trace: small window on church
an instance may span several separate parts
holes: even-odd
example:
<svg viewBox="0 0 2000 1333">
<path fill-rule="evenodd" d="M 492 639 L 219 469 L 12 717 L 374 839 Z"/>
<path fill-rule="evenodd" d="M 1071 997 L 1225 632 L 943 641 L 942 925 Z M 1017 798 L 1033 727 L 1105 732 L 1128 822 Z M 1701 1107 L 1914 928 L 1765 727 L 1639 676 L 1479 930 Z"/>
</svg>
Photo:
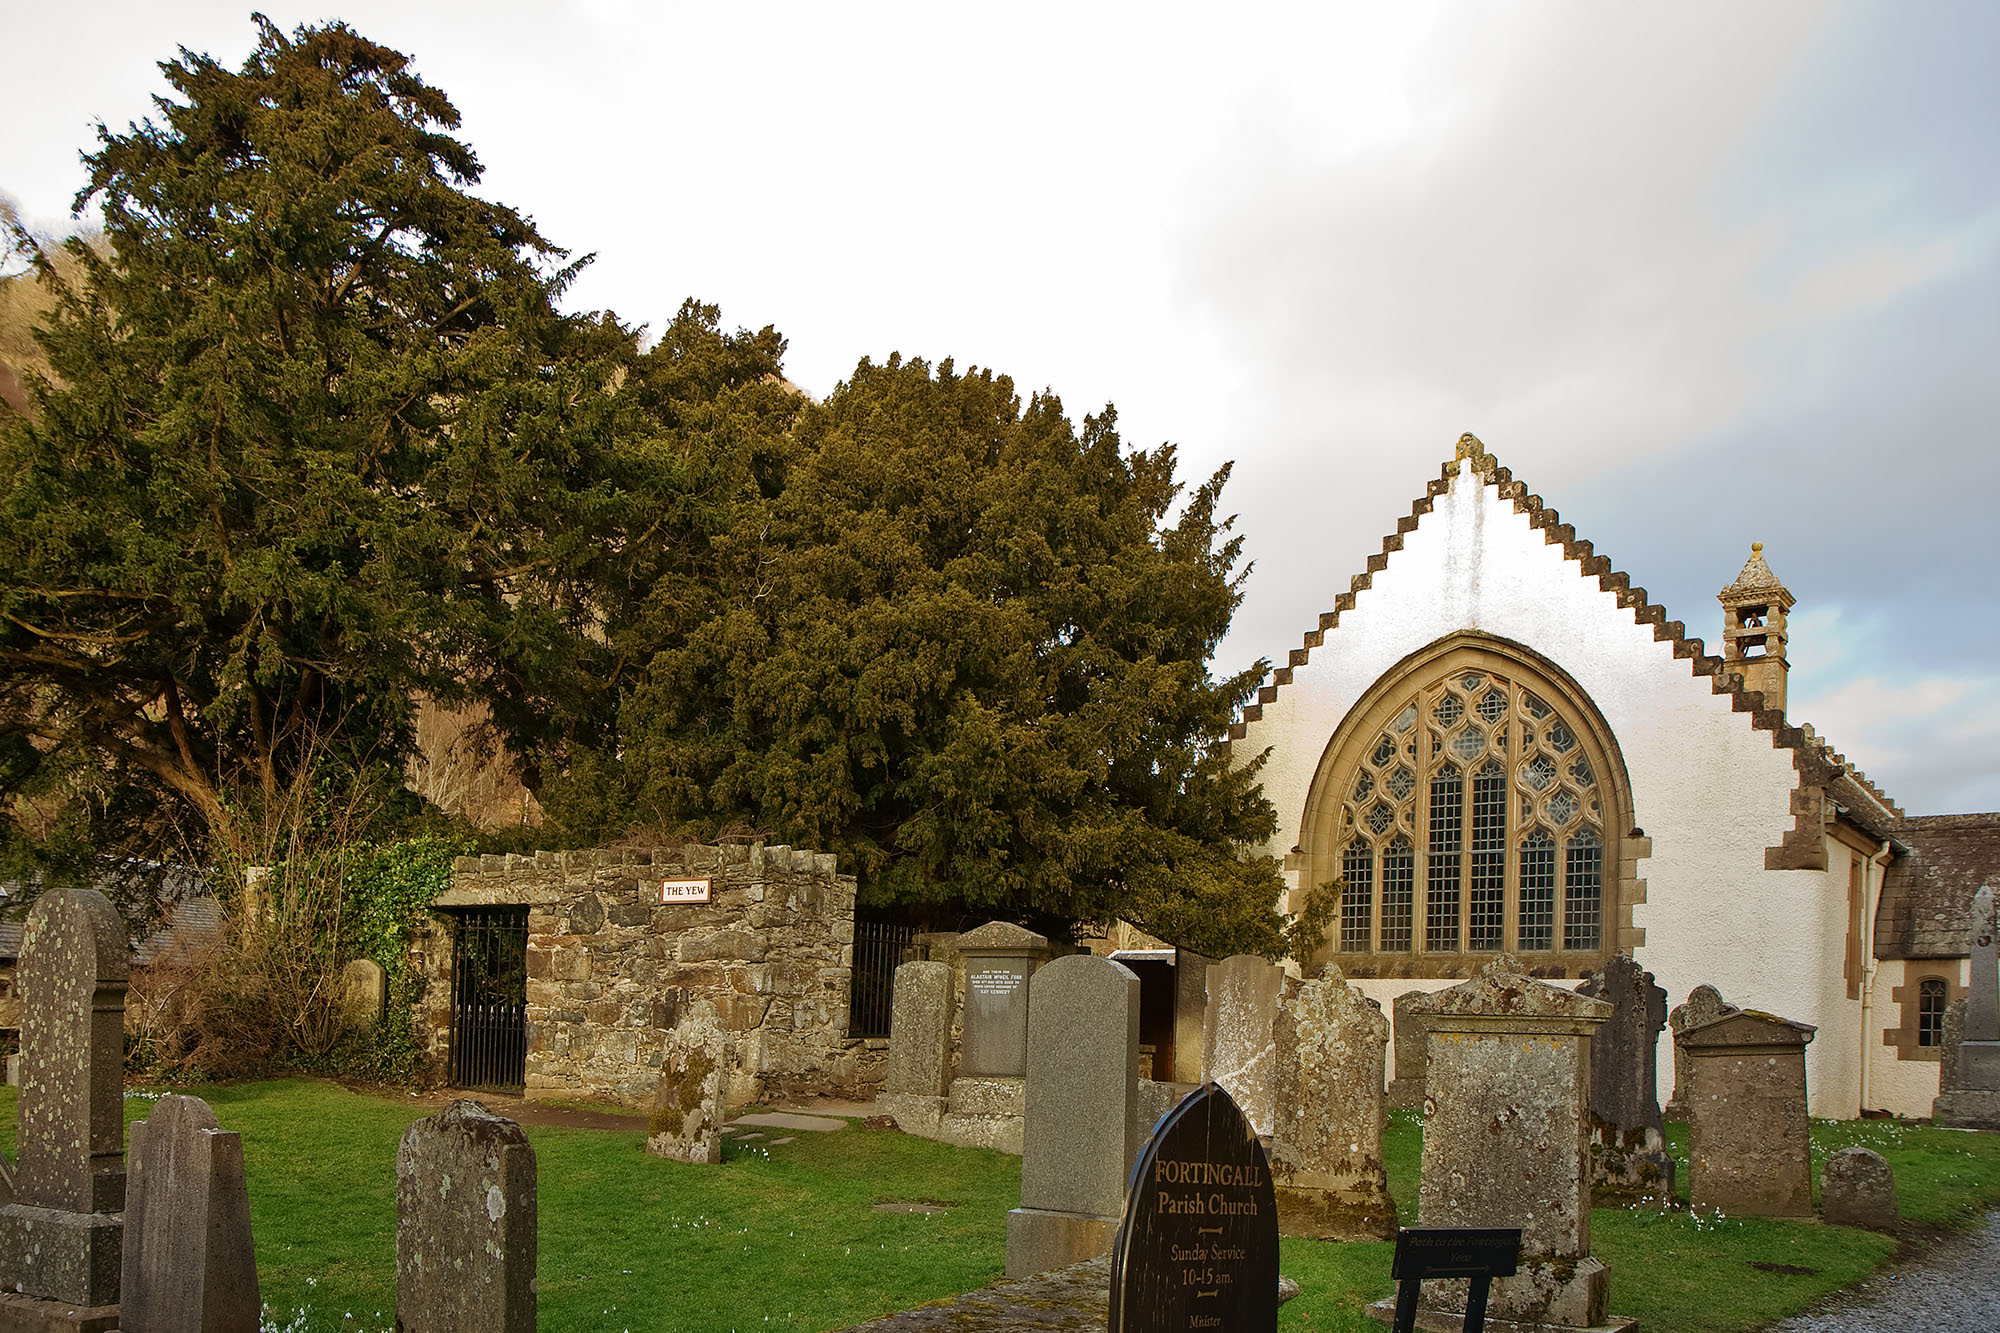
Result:
<svg viewBox="0 0 2000 1333">
<path fill-rule="evenodd" d="M 1944 1022 L 1948 989 L 1944 980 L 1929 978 L 1920 982 L 1917 1030 L 1917 1044 L 1921 1047 L 1935 1047 L 1944 1045 Z"/>
</svg>

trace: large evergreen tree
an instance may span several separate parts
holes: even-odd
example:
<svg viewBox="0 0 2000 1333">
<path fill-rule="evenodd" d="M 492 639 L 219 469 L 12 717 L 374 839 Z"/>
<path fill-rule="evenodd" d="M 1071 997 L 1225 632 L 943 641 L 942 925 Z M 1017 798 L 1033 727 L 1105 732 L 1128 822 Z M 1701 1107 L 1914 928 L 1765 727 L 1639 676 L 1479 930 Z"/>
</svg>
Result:
<svg viewBox="0 0 2000 1333">
<path fill-rule="evenodd" d="M 589 613 L 585 568 L 624 546 L 628 498 L 605 454 L 618 426 L 614 383 L 634 354 L 630 335 L 613 322 L 561 316 L 553 300 L 576 269 L 518 213 L 470 193 L 481 172 L 449 101 L 392 52 L 336 23 L 285 35 L 260 17 L 257 48 L 236 72 L 191 51 L 161 66 L 177 96 L 157 99 L 158 118 L 101 136 L 76 208 L 99 200 L 108 255 L 71 244 L 81 281 L 66 282 L 47 253 L 37 263 L 58 304 L 40 339 L 54 375 L 36 381 L 27 417 L 0 412 L 0 792 L 41 836 L 68 830 L 95 842 L 151 832 L 178 810 L 218 842 L 245 850 L 246 812 L 292 785 L 311 763 L 399 768 L 414 689 L 448 700 L 476 690 L 496 697 L 505 722 L 537 715 L 533 690 L 563 681 Z"/>
<path fill-rule="evenodd" d="M 896 359 L 861 366 L 825 403 L 805 407 L 789 439 L 754 429 L 736 437 L 727 503 L 684 582 L 663 583 L 624 627 L 629 663 L 618 734 L 617 787 L 632 812 L 653 825 L 709 827 L 728 820 L 843 855 L 863 876 L 865 901 L 930 903 L 936 913 L 1006 914 L 1057 928 L 1121 916 L 1178 942 L 1215 951 L 1277 948 L 1276 866 L 1241 849 L 1268 836 L 1274 818 L 1253 777 L 1214 750 L 1263 667 L 1216 682 L 1207 665 L 1239 599 L 1238 543 L 1216 511 L 1227 468 L 1187 494 L 1176 481 L 1174 449 L 1126 450 L 1109 411 L 1075 429 L 1052 394 L 1021 402 L 1006 377 Z"/>
</svg>

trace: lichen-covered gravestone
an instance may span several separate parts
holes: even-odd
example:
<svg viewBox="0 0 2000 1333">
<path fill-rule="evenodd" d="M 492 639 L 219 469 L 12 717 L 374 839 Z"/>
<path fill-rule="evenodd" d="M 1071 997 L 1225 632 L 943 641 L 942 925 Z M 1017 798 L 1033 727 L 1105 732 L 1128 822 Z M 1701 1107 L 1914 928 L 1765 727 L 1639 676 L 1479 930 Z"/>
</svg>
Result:
<svg viewBox="0 0 2000 1333">
<path fill-rule="evenodd" d="M 519 1126 L 472 1100 L 457 1100 L 436 1116 L 414 1123 L 405 1134 L 397 1153 L 397 1327 L 407 1333 L 534 1333 L 536 1325 L 537 1187 L 535 1153 Z"/>
<path fill-rule="evenodd" d="M 1666 1205 L 1673 1203 L 1674 1159 L 1666 1149 L 1656 1092 L 1658 1038 L 1668 1019 L 1664 990 L 1626 954 L 1619 953 L 1576 991 L 1612 1004 L 1612 1016 L 1592 1037 L 1590 1052 L 1592 1189 L 1599 1195 L 1637 1196 Z"/>
<path fill-rule="evenodd" d="M 1682 1045 L 1684 1033 L 1738 1010 L 1726 1002 L 1716 987 L 1704 984 L 1695 987 L 1685 1002 L 1671 1011 L 1668 1020 L 1672 1033 L 1674 1086 L 1670 1100 L 1663 1113 L 1666 1120 L 1685 1121 L 1689 1118 L 1687 1102 L 1688 1059 Z"/>
<path fill-rule="evenodd" d="M 1280 1228 L 1287 1234 L 1339 1241 L 1390 1239 L 1396 1234 L 1396 1210 L 1387 1188 L 1382 1148 L 1385 1119 L 1383 1080 L 1389 1025 L 1378 1006 L 1347 984 L 1340 970 L 1329 963 L 1318 978 L 1301 983 L 1287 977 L 1275 1019 L 1276 1086 L 1274 1131 L 1270 1151 Z"/>
<path fill-rule="evenodd" d="M 1275 1074 L 1274 1024 L 1284 973 L 1280 967 L 1260 957 L 1238 954 L 1213 965 L 1207 971 L 1208 1000 L 1205 1027 L 1203 1067 L 1206 1078 L 1227 1088 L 1237 1106 L 1260 1136 L 1273 1133 Z"/>
<path fill-rule="evenodd" d="M 132 1124 L 123 1257 L 121 1327 L 128 1333 L 257 1333 L 260 1305 L 240 1135 L 221 1130 L 211 1109 L 202 1099 L 168 1094 L 160 1098 L 146 1120 Z"/>
<path fill-rule="evenodd" d="M 895 971 L 888 1069 L 879 1101 L 881 1111 L 894 1117 L 902 1131 L 926 1137 L 936 1137 L 951 1082 L 951 1033 L 953 1017 L 954 969 L 943 962 L 915 961 L 901 964 Z"/>
<path fill-rule="evenodd" d="M 1021 1206 L 1008 1214 L 1006 1268 L 1009 1277 L 1021 1277 L 1105 1254 L 1111 1249 L 1124 1202 L 1127 1174 L 1140 1144 L 1136 1120 L 1140 983 L 1134 972 L 1118 963 L 1087 954 L 1056 959 L 1037 973 L 1030 1008 L 1023 1147 Z"/>
<path fill-rule="evenodd" d="M 1387 1103 L 1389 1110 L 1422 1111 L 1424 1097 L 1424 1082 L 1428 1036 L 1425 1019 L 1433 1000 L 1433 992 L 1409 991 L 1395 997 L 1392 1003 L 1392 1033 L 1394 1056 L 1393 1077 L 1388 1086 Z"/>
<path fill-rule="evenodd" d="M 122 1099 L 123 1013 L 128 971 L 129 938 L 114 908 L 94 889 L 59 888 L 44 893 L 31 911 L 22 938 L 18 983 L 23 999 L 21 1038 L 23 1067 L 18 1107 L 18 1159 L 11 1200 L 0 1207 L 0 1293 L 0 1326 L 82 1330 L 115 1327 L 125 1190 Z"/>
<path fill-rule="evenodd" d="M 725 1099 L 735 1064 L 735 1044 L 712 1019 L 702 1015 L 685 1020 L 666 1035 L 658 1087 L 651 1115 L 646 1150 L 655 1155 L 689 1163 L 714 1164 L 722 1162 L 722 1127 Z"/>
<path fill-rule="evenodd" d="M 1825 1223 L 1893 1233 L 1900 1223 L 1893 1171 L 1884 1156 L 1862 1146 L 1848 1146 L 1829 1155 L 1822 1174 L 1822 1213 Z"/>
<path fill-rule="evenodd" d="M 1683 1033 L 1682 1045 L 1690 1061 L 1688 1096 L 1689 1111 L 1690 1205 L 1736 1215 L 1807 1217 L 1812 1215 L 1805 1048 L 1817 1030 L 1812 1026 L 1753 1011 L 1737 1011 Z"/>
<path fill-rule="evenodd" d="M 1943 1085 L 1933 1105 L 1933 1117 L 1937 1125 L 1971 1129 L 2000 1129 L 2000 907 L 1992 884 L 1982 887 L 1973 899 L 1970 969 L 1962 1022 L 1962 1038 L 1952 1046 L 1952 1085 Z"/>
</svg>

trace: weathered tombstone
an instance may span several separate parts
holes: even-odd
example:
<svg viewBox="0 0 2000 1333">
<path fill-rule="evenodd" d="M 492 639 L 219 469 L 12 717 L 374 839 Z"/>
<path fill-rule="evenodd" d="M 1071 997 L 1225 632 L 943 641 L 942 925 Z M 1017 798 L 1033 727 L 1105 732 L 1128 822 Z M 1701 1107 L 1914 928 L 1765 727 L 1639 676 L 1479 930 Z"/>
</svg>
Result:
<svg viewBox="0 0 2000 1333">
<path fill-rule="evenodd" d="M 342 1015 L 348 1027 L 354 1030 L 365 1030 L 373 1027 L 384 1018 L 387 1004 L 387 982 L 385 969 L 372 959 L 355 959 L 346 964 L 342 971 Z"/>
<path fill-rule="evenodd" d="M 673 1160 L 701 1164 L 721 1163 L 724 1104 L 735 1066 L 736 1045 L 711 1017 L 702 1013 L 685 1019 L 665 1035 L 658 1086 L 649 1122 L 646 1152 Z"/>
<path fill-rule="evenodd" d="M 1684 1032 L 1681 1043 L 1690 1061 L 1688 1096 L 1689 1111 L 1690 1206 L 1739 1215 L 1806 1217 L 1812 1216 L 1805 1052 L 1816 1028 L 1756 1011 L 1738 1011 Z"/>
<path fill-rule="evenodd" d="M 1228 1088 L 1235 1103 L 1260 1135 L 1272 1134 L 1275 1088 L 1274 1024 L 1284 972 L 1265 958 L 1238 954 L 1209 967 L 1207 975 L 1208 988 L 1203 1063 L 1205 1078 Z"/>
<path fill-rule="evenodd" d="M 536 1325 L 537 1188 L 535 1152 L 519 1126 L 472 1100 L 457 1100 L 436 1116 L 412 1124 L 397 1152 L 397 1327 L 412 1333 L 533 1333 Z"/>
<path fill-rule="evenodd" d="M 1168 1076 L 1173 1081 L 1184 1083 L 1201 1083 L 1205 1077 L 1201 1063 L 1204 1051 L 1207 1002 L 1207 974 L 1215 960 L 1185 949 L 1177 948 L 1175 965 L 1174 1054 L 1173 1067 Z"/>
<path fill-rule="evenodd" d="M 240 1135 L 221 1130 L 211 1108 L 201 1099 L 170 1094 L 159 1098 L 147 1119 L 131 1125 L 121 1285 L 121 1328 L 128 1333 L 257 1333 L 260 1304 Z"/>
<path fill-rule="evenodd" d="M 959 937 L 958 950 L 965 967 L 964 1022 L 960 1074 L 969 1077 L 1021 1078 L 1026 1071 L 1031 976 L 1049 951 L 1046 937 L 1006 922 L 993 922 Z"/>
<path fill-rule="evenodd" d="M 1022 1277 L 1108 1253 L 1124 1202 L 1127 1171 L 1137 1151 L 1136 1104 L 1140 986 L 1137 976 L 1121 964 L 1087 954 L 1054 959 L 1037 974 L 1031 1002 L 1023 1148 L 1021 1207 L 1008 1214 L 1006 1273 Z"/>
<path fill-rule="evenodd" d="M 1624 1328 L 1633 1321 L 1607 1319 L 1608 1269 L 1590 1254 L 1590 1197 L 1586 1151 L 1590 1037 L 1610 1015 L 1610 1005 L 1532 979 L 1513 956 L 1503 954 L 1468 981 L 1434 995 L 1427 1022 L 1426 1122 L 1420 1180 L 1420 1226 L 1425 1229 L 1522 1228 L 1518 1271 L 1493 1281 L 1489 1307 L 1493 1317 L 1546 1328 Z M 1430 1282 L 1421 1297 L 1424 1310 L 1457 1317 L 1469 1306 L 1469 1278 Z M 1370 1311 L 1384 1322 L 1394 1317 L 1394 1302 L 1384 1300 Z"/>
<path fill-rule="evenodd" d="M 1940 1067 L 1940 1093 L 1955 1091 L 1960 1087 L 1958 1072 L 1958 1054 L 1964 1038 L 1965 997 L 1961 996 L 1947 1005 L 1941 1026 Z"/>
<path fill-rule="evenodd" d="M 914 961 L 898 966 L 894 979 L 888 1068 L 879 1101 L 881 1111 L 894 1117 L 903 1132 L 935 1138 L 951 1084 L 951 1041 L 954 969 L 943 962 Z"/>
<path fill-rule="evenodd" d="M 1433 992 L 1409 991 L 1395 997 L 1392 1002 L 1394 1055 L 1393 1077 L 1388 1086 L 1387 1105 L 1391 1110 L 1422 1111 L 1424 1099 L 1424 1081 L 1428 1035 L 1424 1019 L 1432 1001 Z"/>
<path fill-rule="evenodd" d="M 18 1156 L 11 1201 L 0 1207 L 0 1292 L 0 1324 L 53 1329 L 97 1330 L 116 1326 L 125 1184 L 122 1084 L 124 995 L 127 987 L 129 940 L 115 909 L 94 889 L 60 888 L 48 891 L 34 904 L 25 927 L 16 977 L 24 1000 L 21 1031 L 23 1070 L 18 1106 Z"/>
<path fill-rule="evenodd" d="M 1946 1092 L 1942 1088 L 1933 1105 L 1933 1120 L 1939 1125 L 1959 1128 L 2000 1129 L 2000 922 L 1996 922 L 1996 891 L 1990 883 L 1975 894 L 1972 909 L 1972 941 L 1969 982 L 1964 1000 L 1963 1039 L 1955 1046 L 1955 1086 Z"/>
<path fill-rule="evenodd" d="M 1848 1146 L 1829 1155 L 1822 1174 L 1822 1213 L 1825 1223 L 1888 1232 L 1896 1230 L 1900 1222 L 1893 1171 L 1885 1157 L 1862 1146 Z"/>
<path fill-rule="evenodd" d="M 1215 1329 L 1259 1333 L 1275 1329 L 1278 1301 L 1278 1224 L 1270 1167 L 1256 1133 L 1223 1087 L 1210 1082 L 1184 1098 L 1162 1123 L 1135 1166 L 1112 1253 L 1108 1333 L 1148 1333 L 1194 1329 Z"/>
<path fill-rule="evenodd" d="M 1595 1193 L 1645 1197 L 1665 1205 L 1673 1203 L 1675 1161 L 1665 1144 L 1657 1095 L 1657 1051 L 1659 1034 L 1667 1023 L 1666 992 L 1626 954 L 1619 953 L 1575 992 L 1611 1003 L 1611 1017 L 1592 1037 L 1590 1055 L 1592 1188 Z"/>
<path fill-rule="evenodd" d="M 1270 1152 L 1280 1224 L 1286 1234 L 1329 1240 L 1379 1240 L 1396 1235 L 1396 1210 L 1388 1191 L 1382 1149 L 1385 1120 L 1383 1080 L 1389 1025 L 1378 1007 L 1348 984 L 1338 968 L 1328 963 L 1318 978 L 1303 983 L 1287 977 L 1274 1023 L 1276 1072 L 1274 1127 Z"/>
<path fill-rule="evenodd" d="M 1685 1002 L 1670 1012 L 1668 1021 L 1672 1030 L 1674 1087 L 1670 1100 L 1664 1111 L 1664 1119 L 1685 1122 L 1689 1117 L 1686 1097 L 1688 1060 L 1681 1045 L 1684 1032 L 1713 1021 L 1737 1010 L 1726 1002 L 1717 988 L 1704 984 L 1694 988 Z"/>
</svg>

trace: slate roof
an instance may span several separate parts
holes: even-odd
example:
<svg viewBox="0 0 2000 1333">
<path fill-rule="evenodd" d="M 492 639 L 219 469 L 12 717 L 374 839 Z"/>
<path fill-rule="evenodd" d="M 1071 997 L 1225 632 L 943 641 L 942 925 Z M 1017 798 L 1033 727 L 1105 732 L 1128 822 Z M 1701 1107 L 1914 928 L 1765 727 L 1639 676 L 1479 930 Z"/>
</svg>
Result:
<svg viewBox="0 0 2000 1333">
<path fill-rule="evenodd" d="M 1886 870 L 1876 924 L 1876 956 L 1885 959 L 1953 958 L 1970 956 L 1970 904 L 1979 887 L 1988 882 L 2000 883 L 2000 812 L 1911 817 L 1898 821 L 1891 833 L 1899 851 Z"/>
<path fill-rule="evenodd" d="M 126 875 L 137 873 L 156 876 L 161 915 L 151 932 L 133 942 L 131 960 L 134 965 L 146 966 L 178 945 L 194 943 L 218 933 L 222 927 L 220 904 L 206 892 L 206 881 L 197 873 L 178 866 L 163 866 L 157 863 L 124 863 L 105 871 L 95 887 L 117 901 Z M 0 920 L 0 964 L 17 961 L 24 928 L 23 919 Z M 0 882 L 0 907 L 12 897 L 18 905 L 21 886 L 18 881 Z"/>
</svg>

